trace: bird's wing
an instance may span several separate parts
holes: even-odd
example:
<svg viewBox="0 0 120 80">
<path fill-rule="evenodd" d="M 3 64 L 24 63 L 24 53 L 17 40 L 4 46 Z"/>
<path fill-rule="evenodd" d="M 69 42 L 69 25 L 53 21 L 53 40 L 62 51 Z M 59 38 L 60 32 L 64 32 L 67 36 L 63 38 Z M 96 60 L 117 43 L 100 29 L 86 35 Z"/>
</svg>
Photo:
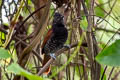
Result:
<svg viewBox="0 0 120 80">
<path fill-rule="evenodd" d="M 42 49 L 42 55 L 43 53 L 43 49 L 48 40 L 50 39 L 53 33 L 53 30 L 51 29 L 49 29 L 45 37 L 41 47 Z M 44 55 L 43 63 L 42 64 L 43 66 L 48 62 L 51 57 L 48 55 Z M 50 72 L 50 66 L 49 66 L 44 73 L 47 74 Z"/>
<path fill-rule="evenodd" d="M 52 29 L 49 29 L 46 35 L 42 44 L 41 49 L 43 49 L 45 45 L 52 35 L 53 31 Z"/>
</svg>

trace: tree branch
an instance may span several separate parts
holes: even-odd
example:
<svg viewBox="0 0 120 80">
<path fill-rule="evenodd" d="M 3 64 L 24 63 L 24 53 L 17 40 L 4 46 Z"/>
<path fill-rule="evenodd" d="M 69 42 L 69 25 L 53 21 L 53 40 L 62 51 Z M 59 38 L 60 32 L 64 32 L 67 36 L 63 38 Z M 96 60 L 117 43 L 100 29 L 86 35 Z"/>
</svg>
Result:
<svg viewBox="0 0 120 80">
<path fill-rule="evenodd" d="M 50 65 L 51 64 L 52 64 L 55 59 L 51 58 L 43 67 L 38 73 L 38 75 L 41 75 Z M 60 55 L 61 54 L 63 54 L 61 53 L 70 49 L 64 47 L 62 49 L 58 50 L 55 54 L 56 57 Z M 77 46 L 78 44 L 79 43 L 75 43 L 70 45 L 71 46 L 70 50 L 72 48 Z M 85 43 L 81 44 L 84 45 L 84 44 Z"/>
</svg>

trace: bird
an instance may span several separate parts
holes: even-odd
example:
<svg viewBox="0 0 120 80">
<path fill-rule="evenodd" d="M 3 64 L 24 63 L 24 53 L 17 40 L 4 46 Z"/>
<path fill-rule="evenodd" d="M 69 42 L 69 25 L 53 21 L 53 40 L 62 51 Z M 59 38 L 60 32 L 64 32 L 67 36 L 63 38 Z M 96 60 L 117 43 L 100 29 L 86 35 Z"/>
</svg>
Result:
<svg viewBox="0 0 120 80">
<path fill-rule="evenodd" d="M 50 58 L 56 59 L 55 54 L 55 52 L 62 48 L 63 46 L 64 48 L 64 45 L 67 39 L 68 35 L 68 31 L 66 27 L 65 26 L 64 20 L 64 16 L 58 12 L 56 12 L 53 17 L 53 20 L 51 29 L 49 29 L 44 39 L 41 47 L 42 51 L 41 51 L 44 56 L 42 64 L 43 66 L 48 62 Z M 49 74 L 50 70 L 50 65 L 47 70 L 43 73 L 48 74 Z"/>
</svg>

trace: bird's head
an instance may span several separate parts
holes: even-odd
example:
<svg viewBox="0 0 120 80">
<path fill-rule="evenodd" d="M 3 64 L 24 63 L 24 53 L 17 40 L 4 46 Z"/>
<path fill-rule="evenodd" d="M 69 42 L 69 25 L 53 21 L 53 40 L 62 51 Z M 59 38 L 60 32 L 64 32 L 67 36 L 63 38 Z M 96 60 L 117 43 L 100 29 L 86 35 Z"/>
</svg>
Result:
<svg viewBox="0 0 120 80">
<path fill-rule="evenodd" d="M 53 24 L 64 24 L 64 16 L 61 14 L 57 12 L 54 14 Z"/>
</svg>

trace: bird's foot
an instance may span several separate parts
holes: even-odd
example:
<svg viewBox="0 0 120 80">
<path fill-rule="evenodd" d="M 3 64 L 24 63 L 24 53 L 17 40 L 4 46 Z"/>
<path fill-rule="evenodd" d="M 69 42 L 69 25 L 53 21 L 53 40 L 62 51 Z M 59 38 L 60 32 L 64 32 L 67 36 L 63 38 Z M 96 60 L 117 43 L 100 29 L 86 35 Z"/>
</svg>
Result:
<svg viewBox="0 0 120 80">
<path fill-rule="evenodd" d="M 66 43 L 63 47 L 70 49 L 71 47 L 71 46 L 67 44 L 66 46 Z"/>
<path fill-rule="evenodd" d="M 50 56 L 54 59 L 56 59 L 55 53 L 50 53 Z"/>
</svg>

